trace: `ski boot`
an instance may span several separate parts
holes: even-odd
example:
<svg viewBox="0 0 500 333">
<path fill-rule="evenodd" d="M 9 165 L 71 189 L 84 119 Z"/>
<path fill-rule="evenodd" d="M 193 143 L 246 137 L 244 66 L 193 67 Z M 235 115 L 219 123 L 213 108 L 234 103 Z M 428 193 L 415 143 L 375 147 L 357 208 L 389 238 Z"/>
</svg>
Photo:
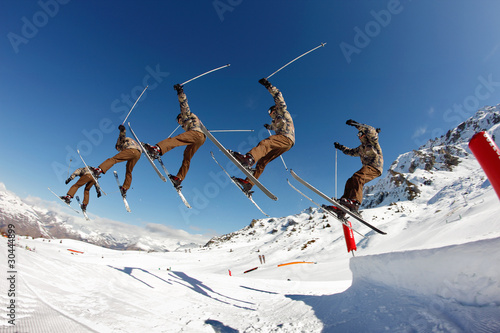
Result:
<svg viewBox="0 0 500 333">
<path fill-rule="evenodd" d="M 255 162 L 255 161 L 252 155 L 248 153 L 244 155 L 238 152 L 232 151 L 229 152 L 242 164 L 242 166 L 248 169 L 250 169 Z"/>
<path fill-rule="evenodd" d="M 64 196 L 60 196 L 60 200 L 61 199 L 67 203 L 69 205 L 71 202 L 72 197 L 71 197 L 68 195 Z"/>
<path fill-rule="evenodd" d="M 103 172 L 101 168 L 97 167 L 96 168 L 90 167 L 90 168 L 92 171 L 94 175 L 95 176 L 93 177 L 100 178 L 100 176 Z"/>
<path fill-rule="evenodd" d="M 81 204 L 81 209 L 85 214 L 86 210 L 87 204 Z"/>
<path fill-rule="evenodd" d="M 159 156 L 161 152 L 160 148 L 156 145 L 152 146 L 147 143 L 142 143 L 143 146 L 148 153 L 148 154 L 151 158 L 152 159 L 157 159 Z"/>
<path fill-rule="evenodd" d="M 120 192 L 123 198 L 126 198 L 126 194 L 128 189 L 123 188 L 123 186 L 121 186 L 119 187 L 120 191 Z"/>
<path fill-rule="evenodd" d="M 346 213 L 337 207 L 332 205 L 328 206 L 329 205 L 322 205 L 322 208 L 329 211 L 333 213 L 337 216 L 338 219 L 346 221 Z"/>
<path fill-rule="evenodd" d="M 360 202 L 355 199 L 351 199 L 341 198 L 339 201 L 343 206 L 347 208 L 353 213 L 361 217 L 361 215 L 359 211 L 360 203 Z"/>
<path fill-rule="evenodd" d="M 182 186 L 181 185 L 182 180 L 176 176 L 171 175 L 170 173 L 168 176 L 174 185 L 175 188 L 177 189 L 181 189 Z"/>
<path fill-rule="evenodd" d="M 240 178 L 232 177 L 232 178 L 238 185 L 242 190 L 242 191 L 250 197 L 253 192 L 251 189 L 253 185 L 248 181 L 244 179 Z"/>
</svg>

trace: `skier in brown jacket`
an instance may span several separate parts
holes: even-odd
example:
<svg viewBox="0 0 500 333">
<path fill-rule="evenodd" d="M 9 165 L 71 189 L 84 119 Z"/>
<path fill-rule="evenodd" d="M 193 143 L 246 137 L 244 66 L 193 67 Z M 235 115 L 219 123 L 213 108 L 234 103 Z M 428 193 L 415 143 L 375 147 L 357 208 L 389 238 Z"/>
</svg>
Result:
<svg viewBox="0 0 500 333">
<path fill-rule="evenodd" d="M 237 152 L 232 152 L 235 157 L 244 167 L 249 168 L 257 162 L 253 176 L 258 179 L 263 172 L 267 164 L 289 150 L 295 143 L 295 133 L 293 121 L 281 92 L 275 87 L 265 78 L 258 81 L 270 92 L 276 104 L 269 108 L 269 114 L 272 119 L 271 124 L 265 124 L 264 127 L 269 130 L 274 130 L 276 134 L 269 137 L 259 142 L 259 144 L 244 155 Z M 235 178 L 242 188 L 248 194 L 254 184 L 248 179 Z"/>
<path fill-rule="evenodd" d="M 115 148 L 120 152 L 113 157 L 109 158 L 99 165 L 99 166 L 96 170 L 98 174 L 102 173 L 105 174 L 114 164 L 126 161 L 126 173 L 124 183 L 120 188 L 121 194 L 125 197 L 128 189 L 130 188 L 132 180 L 132 172 L 141 155 L 141 149 L 138 143 L 134 140 L 132 138 L 126 137 L 126 128 L 122 123 L 118 128 L 120 131 Z"/>
<path fill-rule="evenodd" d="M 68 191 L 66 196 L 59 197 L 69 205 L 71 201 L 78 189 L 84 185 L 86 185 L 84 191 L 84 197 L 81 208 L 84 212 L 89 202 L 89 192 L 92 186 L 96 184 L 95 180 L 86 167 L 82 167 L 75 170 L 69 178 L 64 182 L 67 184 L 72 181 L 75 177 L 79 176 L 80 178 Z M 94 175 L 94 177 L 99 178 L 98 173 L 95 169 L 97 168 L 88 167 Z M 101 195 L 101 193 L 96 186 L 97 195 L 98 199 Z"/>
<path fill-rule="evenodd" d="M 179 188 L 181 183 L 185 178 L 190 166 L 190 161 L 196 152 L 204 143 L 206 139 L 205 135 L 201 129 L 201 123 L 199 119 L 189 108 L 187 97 L 183 90 L 183 85 L 177 84 L 173 86 L 177 93 L 181 111 L 177 117 L 177 121 L 181 127 L 186 131 L 172 138 L 168 138 L 160 142 L 153 146 L 146 143 L 142 143 L 153 159 L 161 156 L 175 147 L 183 146 L 187 146 L 184 151 L 183 160 L 180 168 L 176 176 L 169 174 L 169 177 L 177 188 Z"/>
<path fill-rule="evenodd" d="M 348 179 L 345 185 L 344 193 L 340 200 L 340 203 L 355 213 L 357 213 L 363 197 L 363 185 L 380 176 L 383 171 L 383 157 L 382 150 L 378 142 L 380 129 L 376 129 L 371 126 L 359 123 L 350 119 L 345 124 L 358 128 L 358 137 L 362 144 L 355 148 L 348 148 L 336 142 L 334 144 L 335 148 L 341 150 L 344 154 L 352 156 L 359 156 L 363 165 L 361 169 L 354 173 L 352 177 Z"/>
</svg>

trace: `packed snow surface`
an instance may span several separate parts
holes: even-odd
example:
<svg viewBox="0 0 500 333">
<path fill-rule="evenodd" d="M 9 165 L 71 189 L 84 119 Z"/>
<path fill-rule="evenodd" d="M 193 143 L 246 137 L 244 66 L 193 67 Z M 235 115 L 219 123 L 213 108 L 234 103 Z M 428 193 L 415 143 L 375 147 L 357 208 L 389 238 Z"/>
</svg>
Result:
<svg viewBox="0 0 500 333">
<path fill-rule="evenodd" d="M 16 297 L 7 297 L 6 277 L 2 278 L 1 307 L 4 311 L 0 329 L 5 332 L 378 332 L 500 332 L 500 218 L 500 205 L 494 190 L 490 189 L 472 202 L 456 204 L 447 220 L 438 213 L 428 216 L 424 213 L 418 220 L 395 212 L 380 225 L 389 235 L 378 235 L 354 223 L 367 237 L 357 241 L 358 249 L 354 257 L 346 251 L 340 223 L 314 209 L 286 218 L 264 220 L 233 236 L 231 240 L 207 247 L 176 252 L 144 252 L 111 250 L 75 240 L 16 239 Z M 15 299 L 15 328 L 8 323 L 7 305 Z M 0 243 L 0 260 L 7 263 L 8 247 L 6 239 Z M 365 215 L 380 215 L 388 210 L 378 209 L 365 210 Z M 286 236 L 289 228 L 302 229 Z M 299 262 L 279 268 L 278 264 Z"/>
</svg>

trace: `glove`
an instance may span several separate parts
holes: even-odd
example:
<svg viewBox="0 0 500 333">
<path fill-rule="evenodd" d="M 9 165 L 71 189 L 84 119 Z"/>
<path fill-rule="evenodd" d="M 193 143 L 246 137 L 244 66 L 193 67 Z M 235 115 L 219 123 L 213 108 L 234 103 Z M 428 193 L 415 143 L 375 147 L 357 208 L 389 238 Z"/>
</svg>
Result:
<svg viewBox="0 0 500 333">
<path fill-rule="evenodd" d="M 268 88 L 272 85 L 271 84 L 267 79 L 268 78 L 263 78 L 258 81 L 258 82 L 264 86 L 264 87 Z"/>
<path fill-rule="evenodd" d="M 126 130 L 125 126 L 122 124 L 118 126 L 118 128 L 120 131 L 121 132 Z"/>
<path fill-rule="evenodd" d="M 334 147 L 337 149 L 341 149 L 342 145 L 337 142 L 334 142 Z"/>
<path fill-rule="evenodd" d="M 71 179 L 69 177 L 65 182 L 66 186 L 70 181 L 71 183 Z"/>
<path fill-rule="evenodd" d="M 350 126 L 357 126 L 358 124 L 357 122 L 351 119 L 350 119 L 346 121 L 346 124 Z"/>
<path fill-rule="evenodd" d="M 183 86 L 181 84 L 178 84 L 174 85 L 174 88 L 177 92 L 179 94 L 183 92 Z"/>
<path fill-rule="evenodd" d="M 269 130 L 273 129 L 272 128 L 272 125 L 268 124 L 264 124 L 264 127 Z"/>
</svg>

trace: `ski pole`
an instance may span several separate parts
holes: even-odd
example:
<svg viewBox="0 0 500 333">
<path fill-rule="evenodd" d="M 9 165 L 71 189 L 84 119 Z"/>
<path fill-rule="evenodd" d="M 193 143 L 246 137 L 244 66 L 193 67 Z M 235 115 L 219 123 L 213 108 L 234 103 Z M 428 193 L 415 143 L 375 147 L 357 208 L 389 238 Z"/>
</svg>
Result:
<svg viewBox="0 0 500 333">
<path fill-rule="evenodd" d="M 288 170 L 287 166 L 282 156 L 281 154 L 280 157 L 286 170 L 287 172 Z M 269 129 L 268 130 L 270 136 L 272 135 Z"/>
<path fill-rule="evenodd" d="M 178 125 L 174 130 L 168 137 L 169 138 L 172 136 L 181 125 Z"/>
<path fill-rule="evenodd" d="M 124 125 L 124 124 L 132 111 L 139 100 L 148 87 L 147 85 L 142 92 L 133 105 L 123 122 L 122 125 Z"/>
<path fill-rule="evenodd" d="M 197 76 L 181 84 L 181 86 L 183 86 L 188 83 L 198 78 L 208 74 L 215 71 L 219 70 L 223 68 L 228 67 L 231 65 L 229 64 L 222 66 L 211 70 Z"/>
<path fill-rule="evenodd" d="M 79 150 L 77 148 L 77 152 L 82 161 L 86 168 L 89 173 L 94 181 L 95 181 L 95 185 L 98 190 L 102 192 L 102 194 L 107 195 L 106 192 L 103 191 L 93 173 L 90 169 L 88 165 L 86 163 L 81 155 Z"/>
<path fill-rule="evenodd" d="M 209 132 L 252 132 L 255 130 L 209 130 Z"/>
<path fill-rule="evenodd" d="M 324 46 L 327 44 L 325 43 L 321 43 L 320 45 L 299 56 L 286 64 L 270 75 L 266 78 L 268 79 L 278 72 L 292 63 L 300 58 L 317 49 L 320 47 Z"/>
<path fill-rule="evenodd" d="M 337 155 L 338 149 L 335 149 L 335 198 L 338 198 L 337 193 Z"/>
</svg>

